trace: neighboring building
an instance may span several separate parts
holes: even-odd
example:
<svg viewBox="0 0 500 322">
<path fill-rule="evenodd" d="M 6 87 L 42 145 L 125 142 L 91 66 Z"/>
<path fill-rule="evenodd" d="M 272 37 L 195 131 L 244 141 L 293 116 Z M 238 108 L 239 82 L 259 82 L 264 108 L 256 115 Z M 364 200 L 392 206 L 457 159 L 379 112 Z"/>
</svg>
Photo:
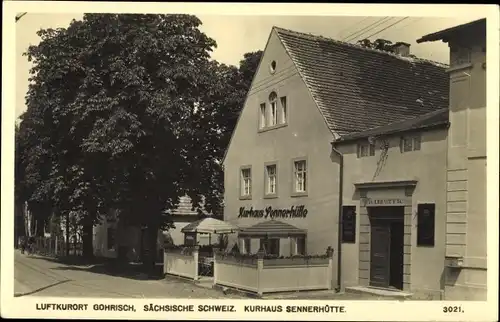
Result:
<svg viewBox="0 0 500 322">
<path fill-rule="evenodd" d="M 444 267 L 446 220 L 446 165 L 448 118 L 448 110 L 444 108 L 407 121 L 393 123 L 374 129 L 341 137 L 332 146 L 343 154 L 342 193 L 342 208 L 341 217 L 343 229 L 341 250 L 342 274 L 342 282 L 345 287 L 366 287 L 371 286 L 398 289 L 412 293 L 415 298 L 428 299 L 441 299 L 443 290 L 442 278 Z"/>
<path fill-rule="evenodd" d="M 118 257 L 120 252 L 131 261 L 139 261 L 145 245 L 145 232 L 140 227 L 134 226 L 126 226 L 118 220 L 117 216 L 112 214 L 100 224 L 94 227 L 94 253 L 99 256 L 114 258 Z M 185 196 L 180 198 L 179 204 L 176 209 L 169 211 L 175 227 L 165 231 L 161 231 L 158 235 L 158 250 L 160 253 L 165 243 L 170 243 L 176 245 L 180 245 L 185 244 L 184 235 L 180 230 L 190 223 L 200 219 L 200 215 L 196 210 L 192 210 L 192 204 L 189 197 Z M 199 235 L 196 242 L 201 245 L 208 244 L 209 239 L 213 243 L 217 242 L 217 236 Z M 204 215 L 209 215 L 203 211 Z"/>
<path fill-rule="evenodd" d="M 373 175 L 376 157 L 358 160 L 349 144 L 343 145 L 348 162 L 369 167 L 366 171 L 346 165 L 345 173 L 341 171 L 341 160 L 331 147 L 332 141 L 357 133 L 394 123 L 411 120 L 432 113 L 442 116 L 440 109 L 447 107 L 449 81 L 444 65 L 410 57 L 408 44 L 398 43 L 397 54 L 370 49 L 322 37 L 276 28 L 272 30 L 224 159 L 225 187 L 224 219 L 244 229 L 231 241 L 229 247 L 237 243 L 240 251 L 254 253 L 263 247 L 267 252 L 282 256 L 297 254 L 324 254 L 328 246 L 333 247 L 335 264 L 342 257 L 344 275 L 338 276 L 338 265 L 334 265 L 333 284 L 342 280 L 351 285 L 365 285 L 365 281 L 358 278 L 360 249 L 355 246 L 347 252 L 339 248 L 339 193 L 343 190 L 343 203 L 358 206 L 356 212 L 364 211 L 356 198 L 353 184 L 374 181 L 367 173 Z M 391 147 L 388 161 L 399 170 L 391 177 L 389 169 L 383 169 L 378 180 L 417 180 L 416 192 L 422 187 L 440 186 L 432 170 L 405 168 L 404 162 L 415 159 L 411 167 L 428 164 L 424 156 L 431 151 L 438 153 L 435 158 L 443 171 L 445 167 L 445 155 L 446 135 L 435 129 L 428 133 L 421 133 L 421 151 L 399 155 Z M 433 203 L 443 212 L 444 194 L 440 200 L 438 192 L 433 197 L 426 192 L 419 192 L 417 199 L 404 199 L 404 213 L 409 215 L 411 206 L 424 201 Z M 423 272 L 414 273 L 414 283 L 424 289 L 439 289 L 435 282 L 427 284 L 422 282 Z M 408 255 L 416 260 L 425 256 L 426 251 L 418 250 L 404 256 L 408 265 Z M 406 267 L 406 273 L 428 268 L 414 264 Z M 445 250 L 437 248 L 427 252 L 435 257 L 443 256 Z M 340 180 L 343 173 L 346 178 L 341 188 Z M 410 179 L 402 174 L 412 172 Z M 371 153 L 370 148 L 360 154 Z M 413 233 L 411 247 L 415 247 Z M 407 289 L 410 282 L 406 279 Z M 404 253 L 406 247 L 398 253 Z"/>
<path fill-rule="evenodd" d="M 450 46 L 450 67 L 448 71 L 450 79 L 450 94 L 449 117 L 451 124 L 448 143 L 447 176 L 446 251 L 447 263 L 445 297 L 451 300 L 486 300 L 487 270 L 487 238 L 486 230 L 487 220 L 486 197 L 487 188 L 486 179 L 486 19 L 483 19 L 448 29 L 422 37 L 416 42 L 435 41 L 441 40 Z"/>
</svg>

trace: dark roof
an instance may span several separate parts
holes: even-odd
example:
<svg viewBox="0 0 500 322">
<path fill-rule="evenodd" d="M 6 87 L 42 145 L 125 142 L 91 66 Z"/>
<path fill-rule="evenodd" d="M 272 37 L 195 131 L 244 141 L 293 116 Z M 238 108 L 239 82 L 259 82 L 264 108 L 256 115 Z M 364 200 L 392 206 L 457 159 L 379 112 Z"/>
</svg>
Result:
<svg viewBox="0 0 500 322">
<path fill-rule="evenodd" d="M 184 196 L 179 198 L 179 202 L 177 207 L 174 209 L 167 211 L 169 214 L 176 215 L 184 215 L 189 216 L 189 215 L 193 216 L 198 215 L 198 214 L 197 210 L 192 210 L 192 206 L 191 198 L 188 196 Z M 208 214 L 203 207 L 203 201 L 201 204 L 201 210 L 202 214 L 208 215 Z"/>
<path fill-rule="evenodd" d="M 384 126 L 378 127 L 364 131 L 350 134 L 339 138 L 335 143 L 339 143 L 370 137 L 382 136 L 413 130 L 430 128 L 438 126 L 449 125 L 449 110 L 445 108 L 422 115 L 409 120 L 391 123 Z"/>
<path fill-rule="evenodd" d="M 453 27 L 440 31 L 426 35 L 417 40 L 417 43 L 440 40 L 447 42 L 447 38 L 451 35 L 463 32 L 467 30 L 473 30 L 480 29 L 484 30 L 483 33 L 486 33 L 486 19 L 485 18 L 477 20 L 471 22 Z"/>
<path fill-rule="evenodd" d="M 300 229 L 290 224 L 279 221 L 273 220 L 261 222 L 250 227 L 243 229 L 239 232 L 239 236 L 248 236 L 259 237 L 259 236 L 266 237 L 264 236 L 272 237 L 300 235 L 306 235 L 306 230 Z"/>
<path fill-rule="evenodd" d="M 442 108 L 448 107 L 449 77 L 445 71 L 446 65 L 416 58 L 404 57 L 395 54 L 363 47 L 327 38 L 274 27 L 283 44 L 299 71 L 324 117 L 327 124 L 332 131 L 340 135 L 361 131 L 394 122 L 409 119 Z"/>
</svg>

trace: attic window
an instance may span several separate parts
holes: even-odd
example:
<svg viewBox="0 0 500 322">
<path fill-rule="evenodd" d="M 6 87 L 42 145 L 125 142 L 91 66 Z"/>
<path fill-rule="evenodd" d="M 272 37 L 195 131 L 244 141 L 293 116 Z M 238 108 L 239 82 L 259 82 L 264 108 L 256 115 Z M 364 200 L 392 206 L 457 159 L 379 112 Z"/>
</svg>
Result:
<svg viewBox="0 0 500 322">
<path fill-rule="evenodd" d="M 272 74 L 275 73 L 276 69 L 276 61 L 273 60 L 270 64 L 270 71 Z"/>
</svg>

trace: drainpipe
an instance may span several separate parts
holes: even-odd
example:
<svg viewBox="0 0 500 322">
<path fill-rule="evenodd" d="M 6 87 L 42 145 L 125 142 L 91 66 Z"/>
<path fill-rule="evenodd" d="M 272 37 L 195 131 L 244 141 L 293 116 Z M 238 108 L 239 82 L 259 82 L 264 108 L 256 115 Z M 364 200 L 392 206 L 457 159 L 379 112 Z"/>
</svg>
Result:
<svg viewBox="0 0 500 322">
<path fill-rule="evenodd" d="M 339 156 L 339 198 L 338 207 L 339 205 L 338 212 L 339 217 L 338 234 L 338 243 L 337 268 L 338 266 L 337 273 L 337 283 L 336 292 L 340 292 L 342 284 L 341 281 L 342 260 L 341 259 L 342 252 L 341 248 L 342 242 L 342 215 L 343 193 L 343 154 L 338 150 L 334 146 L 335 142 L 331 142 L 332 150 L 334 152 Z"/>
</svg>

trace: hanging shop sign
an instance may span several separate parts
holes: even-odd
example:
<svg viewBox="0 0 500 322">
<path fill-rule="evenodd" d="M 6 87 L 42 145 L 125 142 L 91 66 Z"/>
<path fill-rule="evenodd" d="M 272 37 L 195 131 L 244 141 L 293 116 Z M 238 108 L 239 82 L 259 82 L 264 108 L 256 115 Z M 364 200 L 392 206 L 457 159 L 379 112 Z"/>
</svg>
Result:
<svg viewBox="0 0 500 322">
<path fill-rule="evenodd" d="M 239 212 L 238 218 L 268 218 L 272 219 L 283 218 L 306 218 L 308 211 L 303 204 L 299 206 L 291 206 L 291 208 L 281 208 L 275 209 L 270 206 L 264 209 L 259 209 L 240 207 Z"/>
</svg>

